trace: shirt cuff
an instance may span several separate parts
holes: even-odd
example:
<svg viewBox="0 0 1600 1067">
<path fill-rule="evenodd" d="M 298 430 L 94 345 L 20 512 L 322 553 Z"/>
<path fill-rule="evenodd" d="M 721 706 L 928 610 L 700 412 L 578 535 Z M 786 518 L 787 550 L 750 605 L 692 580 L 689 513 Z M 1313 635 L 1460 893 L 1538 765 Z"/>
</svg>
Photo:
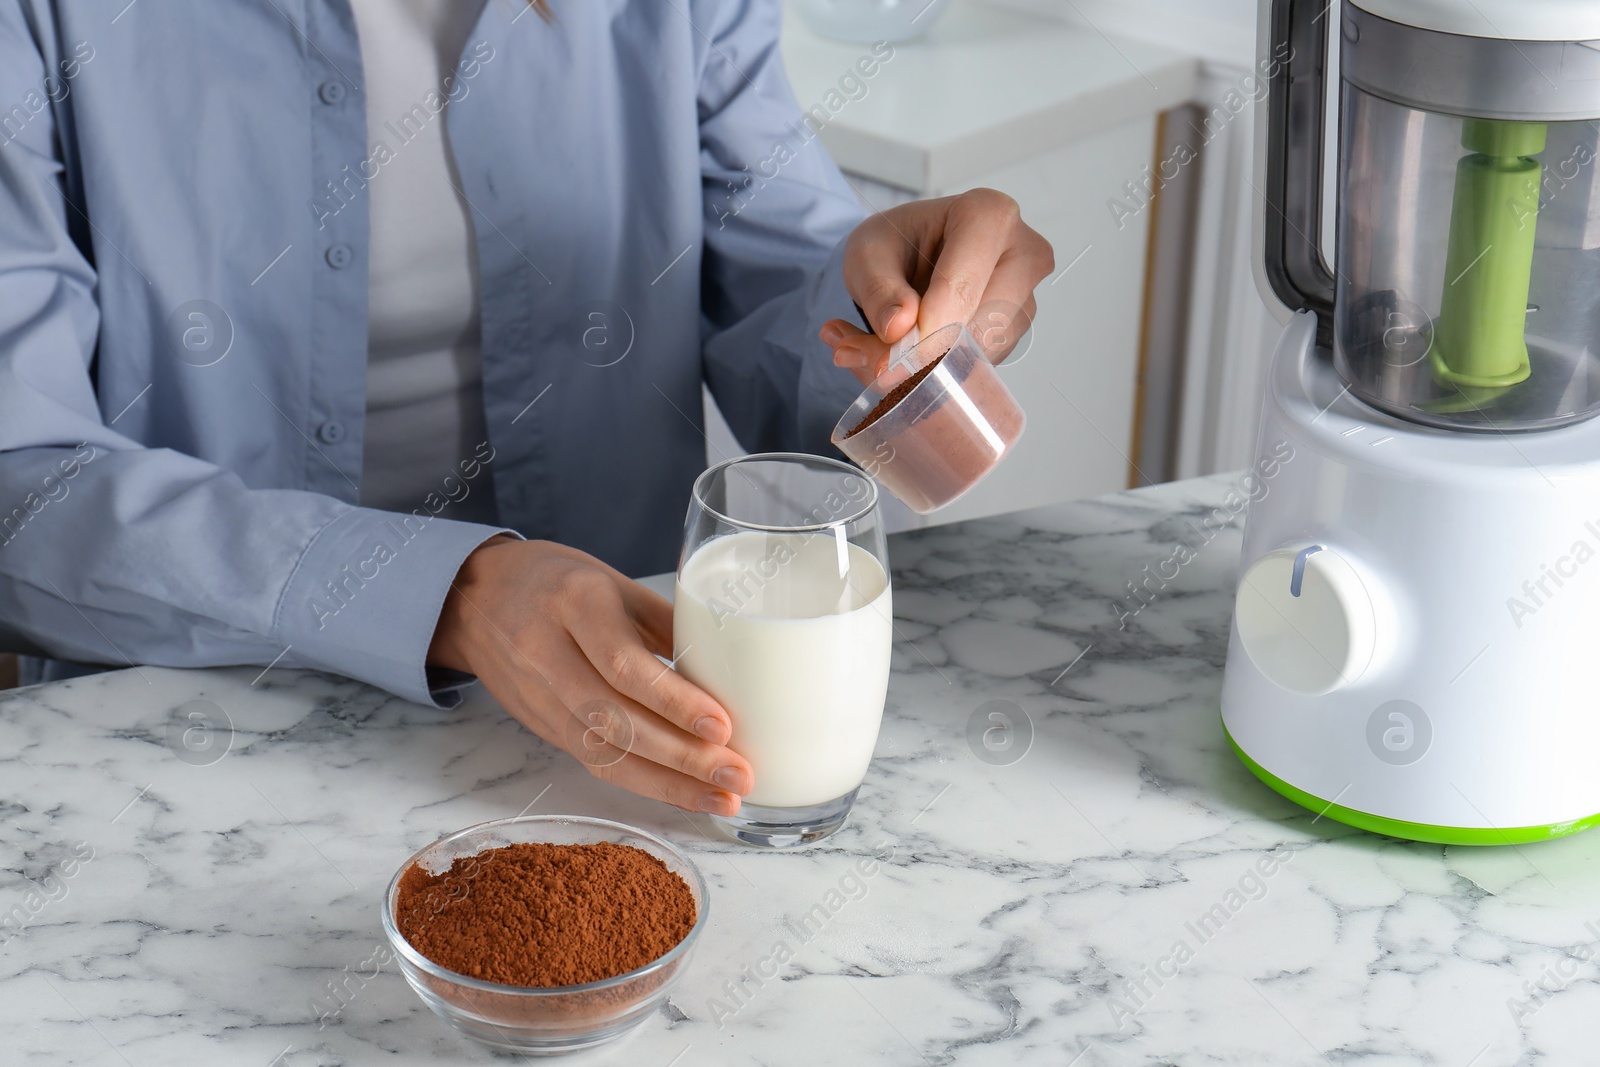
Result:
<svg viewBox="0 0 1600 1067">
<path fill-rule="evenodd" d="M 471 552 L 495 535 L 522 536 L 512 529 L 452 520 L 415 512 L 406 514 L 354 507 L 322 528 L 305 551 L 282 593 L 274 619 L 277 637 L 290 651 L 285 664 L 324 670 L 360 680 L 417 703 L 440 709 L 454 708 L 462 700 L 462 689 L 476 678 L 461 672 L 426 667 L 426 659 L 444 601 L 463 562 Z"/>
</svg>

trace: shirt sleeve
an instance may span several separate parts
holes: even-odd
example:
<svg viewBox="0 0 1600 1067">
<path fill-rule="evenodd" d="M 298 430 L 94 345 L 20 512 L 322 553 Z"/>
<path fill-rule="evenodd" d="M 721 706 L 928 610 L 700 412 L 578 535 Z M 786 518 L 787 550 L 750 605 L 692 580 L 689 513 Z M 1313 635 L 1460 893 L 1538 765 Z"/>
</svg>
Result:
<svg viewBox="0 0 1600 1067">
<path fill-rule="evenodd" d="M 56 151 L 58 129 L 49 107 L 0 133 L 0 647 L 35 655 L 120 667 L 270 664 L 326 670 L 361 680 L 413 701 L 447 708 L 459 699 L 460 676 L 429 675 L 424 663 L 440 608 L 462 560 L 499 529 L 419 514 L 405 516 L 361 508 L 305 491 L 250 488 L 228 470 L 174 450 L 146 448 L 107 425 L 98 406 L 91 371 L 101 324 L 96 301 L 96 271 L 69 233 L 64 168 Z M 46 84 L 44 63 L 16 3 L 0 2 L 0 100 L 23 100 Z"/>
<path fill-rule="evenodd" d="M 832 429 L 861 387 L 852 374 L 832 364 L 830 351 L 816 335 L 828 318 L 857 316 L 842 277 L 844 242 L 864 214 L 850 187 L 815 133 L 830 113 L 825 105 L 804 116 L 790 88 L 779 51 L 780 5 L 776 0 L 707 1 L 688 6 L 703 47 L 699 95 L 700 147 L 705 226 L 702 286 L 706 382 L 731 428 L 745 448 L 836 454 L 828 439 Z"/>
</svg>

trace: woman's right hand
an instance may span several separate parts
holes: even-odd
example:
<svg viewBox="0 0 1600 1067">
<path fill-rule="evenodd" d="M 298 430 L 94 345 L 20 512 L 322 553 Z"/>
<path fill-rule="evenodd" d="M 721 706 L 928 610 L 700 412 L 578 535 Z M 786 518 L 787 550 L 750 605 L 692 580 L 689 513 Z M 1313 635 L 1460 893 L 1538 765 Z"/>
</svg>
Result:
<svg viewBox="0 0 1600 1067">
<path fill-rule="evenodd" d="M 739 808 L 739 796 L 753 789 L 753 772 L 747 761 L 725 746 L 732 729 L 728 713 L 709 695 L 655 657 L 672 655 L 672 607 L 665 599 L 586 553 L 550 542 L 520 540 L 502 535 L 485 542 L 464 561 L 443 607 L 428 656 L 428 665 L 474 673 L 507 711 L 541 738 L 577 756 L 595 777 L 688 810 L 732 816 Z"/>
</svg>

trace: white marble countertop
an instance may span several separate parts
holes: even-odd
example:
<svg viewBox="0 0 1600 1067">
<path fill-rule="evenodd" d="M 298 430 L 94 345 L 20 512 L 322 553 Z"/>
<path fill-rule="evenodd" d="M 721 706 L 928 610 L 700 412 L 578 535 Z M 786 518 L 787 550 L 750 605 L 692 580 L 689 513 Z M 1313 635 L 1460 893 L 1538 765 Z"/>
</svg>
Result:
<svg viewBox="0 0 1600 1067">
<path fill-rule="evenodd" d="M 968 0 L 957 0 L 923 37 L 893 46 L 892 57 L 879 65 L 872 45 L 833 41 L 814 34 L 792 12 L 786 13 L 782 50 L 788 74 L 802 109 L 822 107 L 821 139 L 841 168 L 921 194 L 958 187 L 984 175 L 1137 117 L 1148 116 L 1193 98 L 1200 66 L 1197 56 L 1066 22 Z M 874 74 L 862 78 L 859 63 L 865 58 Z"/>
<path fill-rule="evenodd" d="M 1315 818 L 1258 784 L 1226 749 L 1217 708 L 1238 536 L 1219 534 L 1126 631 L 1118 631 L 1109 603 L 1227 491 L 1220 477 L 896 536 L 891 545 L 899 636 L 881 743 L 850 824 L 809 851 L 768 855 L 708 839 L 697 819 L 602 785 L 509 720 L 481 694 L 455 713 L 437 713 L 331 677 L 278 670 L 130 670 L 10 693 L 0 704 L 0 1062 L 163 1066 L 496 1063 L 429 1013 L 392 967 L 355 981 L 383 943 L 379 902 L 390 875 L 412 851 L 452 829 L 524 811 L 598 814 L 649 828 L 690 850 L 712 886 L 711 918 L 689 970 L 665 1009 L 617 1044 L 573 1057 L 571 1063 L 691 1067 L 706 1064 L 1305 1064 L 1345 1062 L 1471 1066 L 1592 1063 L 1600 914 L 1600 833 L 1522 848 L 1450 848 L 1388 840 Z M 225 756 L 206 766 L 181 761 L 169 731 L 190 700 L 214 701 L 235 725 Z M 980 760 L 967 731 L 997 707 L 1032 725 L 1032 745 L 1011 763 Z M 783 939 L 796 955 L 724 1017 L 710 1001 Z M 831 900 L 830 920 L 802 938 L 792 921 Z M 890 858 L 856 889 L 846 875 L 874 851 Z M 320 1029 L 335 981 L 348 991 Z"/>
</svg>

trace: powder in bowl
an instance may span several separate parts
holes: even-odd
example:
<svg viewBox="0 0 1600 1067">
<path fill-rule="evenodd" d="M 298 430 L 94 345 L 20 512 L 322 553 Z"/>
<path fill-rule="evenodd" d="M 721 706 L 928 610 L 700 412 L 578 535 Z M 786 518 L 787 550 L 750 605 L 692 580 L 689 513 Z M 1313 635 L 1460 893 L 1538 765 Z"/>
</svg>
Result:
<svg viewBox="0 0 1600 1067">
<path fill-rule="evenodd" d="M 698 918 L 695 900 L 684 880 L 653 855 L 629 845 L 610 842 L 559 844 L 535 842 L 510 844 L 454 859 L 449 868 L 434 874 L 415 864 L 400 876 L 394 916 L 399 932 L 416 951 L 443 968 L 480 980 L 534 988 L 565 986 L 605 980 L 645 966 L 667 954 L 688 935 Z"/>
</svg>

